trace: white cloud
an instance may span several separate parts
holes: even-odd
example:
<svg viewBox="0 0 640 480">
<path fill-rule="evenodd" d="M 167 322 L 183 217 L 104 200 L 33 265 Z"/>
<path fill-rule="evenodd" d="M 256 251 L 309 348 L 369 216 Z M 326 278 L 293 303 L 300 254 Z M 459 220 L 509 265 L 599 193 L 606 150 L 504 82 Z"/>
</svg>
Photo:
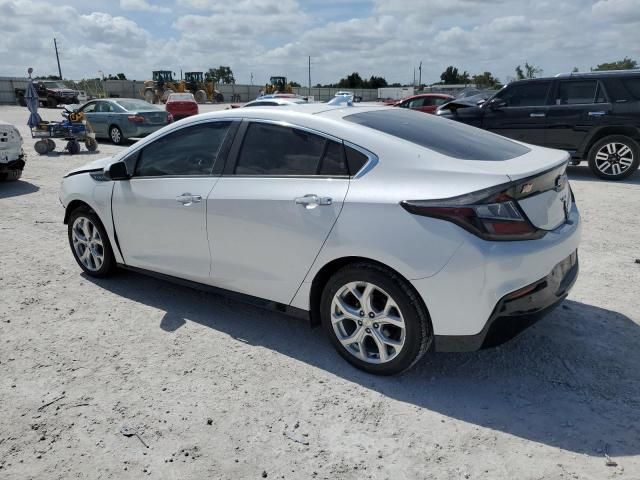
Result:
<svg viewBox="0 0 640 480">
<path fill-rule="evenodd" d="M 357 70 L 362 76 L 381 75 L 391 82 L 408 82 L 412 80 L 414 67 L 423 61 L 423 80 L 434 82 L 449 64 L 471 73 L 490 71 L 503 80 L 514 75 L 514 67 L 527 61 L 543 68 L 545 74 L 551 75 L 577 66 L 582 69 L 629 56 L 639 60 L 637 46 L 640 42 L 640 11 L 637 7 L 638 0 L 540 0 L 533 2 L 526 0 L 372 0 L 368 7 L 361 0 L 349 15 L 343 3 L 333 0 L 308 2 L 292 0 L 238 0 L 230 2 L 207 0 L 174 0 L 170 16 L 150 12 L 140 15 L 125 9 L 156 8 L 169 9 L 167 1 L 123 0 L 120 8 L 107 0 L 59 0 L 55 3 L 44 0 L 0 0 L 0 30 L 3 34 L 0 50 L 3 75 L 22 75 L 29 65 L 42 75 L 56 72 L 51 38 L 56 37 L 60 43 L 62 68 L 65 76 L 78 78 L 96 76 L 99 69 L 107 73 L 123 72 L 130 78 L 147 79 L 153 70 L 167 68 L 176 71 L 203 70 L 220 65 L 231 65 L 238 82 L 248 82 L 252 72 L 256 83 L 266 82 L 270 75 L 281 74 L 306 85 L 308 56 L 312 56 L 312 83 L 330 83 Z M 328 14 L 339 2 L 341 15 Z"/>
<path fill-rule="evenodd" d="M 162 6 L 154 5 L 150 3 L 146 0 L 120 0 L 120 8 L 124 10 L 131 11 L 143 11 L 163 13 L 170 13 L 171 9 L 167 7 Z"/>
</svg>

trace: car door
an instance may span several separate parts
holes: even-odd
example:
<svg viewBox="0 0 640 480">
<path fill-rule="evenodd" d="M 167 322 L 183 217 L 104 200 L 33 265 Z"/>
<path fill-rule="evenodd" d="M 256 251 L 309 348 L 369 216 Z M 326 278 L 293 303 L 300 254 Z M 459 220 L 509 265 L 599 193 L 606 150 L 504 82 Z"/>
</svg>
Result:
<svg viewBox="0 0 640 480">
<path fill-rule="evenodd" d="M 95 104 L 95 109 L 89 113 L 89 120 L 93 129 L 95 130 L 96 134 L 101 137 L 108 137 L 108 115 L 109 107 L 108 102 L 104 101 L 97 101 Z"/>
<path fill-rule="evenodd" d="M 558 81 L 554 90 L 553 101 L 548 110 L 547 117 L 547 131 L 545 145 L 554 148 L 563 149 L 574 152 L 578 150 L 593 128 L 601 124 L 603 117 L 611 113 L 612 105 L 608 101 L 601 85 L 597 79 L 567 79 Z"/>
<path fill-rule="evenodd" d="M 212 255 L 212 284 L 217 286 L 286 304 L 290 303 L 335 223 L 341 210 L 349 182 L 342 141 L 298 127 L 259 121 L 251 121 L 244 124 L 237 143 L 232 150 L 232 158 L 207 201 L 207 223 Z"/>
<path fill-rule="evenodd" d="M 95 102 L 90 102 L 79 109 L 84 114 L 87 121 L 91 129 L 95 132 L 96 136 L 104 137 L 105 133 L 101 129 L 102 125 L 99 120 L 99 116 L 97 112 L 99 101 L 93 101 Z"/>
<path fill-rule="evenodd" d="M 545 142 L 546 117 L 548 109 L 547 99 L 552 81 L 532 81 L 530 82 L 520 82 L 509 85 L 495 95 L 492 100 L 482 106 L 483 115 L 482 124 L 483 128 L 516 140 L 543 146 Z"/>
<path fill-rule="evenodd" d="M 115 182 L 112 200 L 113 218 L 118 241 L 126 264 L 137 267 L 198 282 L 208 282 L 210 272 L 210 257 L 206 226 L 206 206 L 207 198 L 218 178 L 224 158 L 225 146 L 232 131 L 232 121 L 210 121 L 184 127 L 167 134 L 144 146 L 126 163 L 133 169 L 133 176 L 128 180 Z"/>
</svg>

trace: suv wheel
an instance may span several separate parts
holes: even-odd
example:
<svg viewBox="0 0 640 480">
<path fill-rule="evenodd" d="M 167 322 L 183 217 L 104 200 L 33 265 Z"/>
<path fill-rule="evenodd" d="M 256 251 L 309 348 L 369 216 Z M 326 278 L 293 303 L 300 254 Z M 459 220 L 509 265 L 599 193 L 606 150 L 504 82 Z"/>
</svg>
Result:
<svg viewBox="0 0 640 480">
<path fill-rule="evenodd" d="M 57 101 L 55 98 L 50 96 L 50 97 L 47 98 L 47 107 L 50 108 L 56 108 L 57 106 Z"/>
<path fill-rule="evenodd" d="M 625 178 L 632 174 L 638 167 L 640 160 L 640 148 L 634 140 L 628 137 L 620 135 L 612 135 L 603 138 L 595 143 L 590 150 L 588 161 L 590 167 L 594 174 L 601 178 L 612 180 L 620 180 Z"/>
<path fill-rule="evenodd" d="M 71 249 L 75 259 L 84 272 L 93 277 L 104 277 L 109 275 L 114 271 L 116 264 L 106 231 L 95 213 L 84 209 L 76 209 L 70 216 L 68 223 L 68 236 Z"/>
<path fill-rule="evenodd" d="M 320 312 L 323 325 L 332 343 L 342 357 L 358 368 L 374 374 L 389 375 L 400 373 L 410 368 L 424 355 L 431 343 L 432 335 L 429 318 L 425 308 L 415 292 L 407 282 L 396 274 L 376 265 L 361 263 L 345 267 L 332 276 L 325 287 L 321 299 Z"/>
</svg>

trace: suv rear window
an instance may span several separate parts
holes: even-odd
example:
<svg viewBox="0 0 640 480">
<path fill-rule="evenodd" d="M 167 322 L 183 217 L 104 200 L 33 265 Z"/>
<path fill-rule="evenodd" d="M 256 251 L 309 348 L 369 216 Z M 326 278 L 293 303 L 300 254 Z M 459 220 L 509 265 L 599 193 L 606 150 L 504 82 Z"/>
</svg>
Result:
<svg viewBox="0 0 640 480">
<path fill-rule="evenodd" d="M 528 153 L 530 149 L 503 137 L 453 121 L 418 112 L 403 109 L 391 108 L 393 109 L 377 110 L 354 114 L 344 117 L 345 120 L 365 126 L 413 143 L 445 155 L 466 160 L 499 161 L 508 160 Z"/>
</svg>

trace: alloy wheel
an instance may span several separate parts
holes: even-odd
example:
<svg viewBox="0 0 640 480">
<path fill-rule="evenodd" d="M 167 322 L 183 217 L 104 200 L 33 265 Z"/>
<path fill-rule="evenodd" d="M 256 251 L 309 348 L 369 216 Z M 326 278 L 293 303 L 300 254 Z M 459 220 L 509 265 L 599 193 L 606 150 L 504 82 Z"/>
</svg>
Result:
<svg viewBox="0 0 640 480">
<path fill-rule="evenodd" d="M 379 364 L 389 362 L 398 356 L 402 350 L 405 343 L 406 331 L 404 318 L 396 302 L 389 294 L 379 287 L 369 282 L 350 282 L 339 289 L 333 297 L 331 305 L 331 321 L 334 332 L 338 340 L 350 354 L 359 359 L 368 363 Z"/>
<path fill-rule="evenodd" d="M 597 169 L 605 175 L 613 175 L 617 176 L 622 174 L 628 170 L 632 165 L 634 161 L 634 157 L 633 150 L 626 144 L 618 142 L 612 142 L 604 145 L 599 149 L 595 156 L 595 162 Z"/>
<path fill-rule="evenodd" d="M 121 140 L 121 134 L 119 129 L 115 127 L 111 129 L 111 138 L 114 144 L 119 144 Z"/>
<path fill-rule="evenodd" d="M 104 245 L 99 231 L 95 224 L 89 219 L 83 216 L 79 216 L 74 222 L 72 228 L 72 241 L 75 254 L 81 263 L 89 270 L 94 272 L 100 270 L 104 261 Z"/>
</svg>

